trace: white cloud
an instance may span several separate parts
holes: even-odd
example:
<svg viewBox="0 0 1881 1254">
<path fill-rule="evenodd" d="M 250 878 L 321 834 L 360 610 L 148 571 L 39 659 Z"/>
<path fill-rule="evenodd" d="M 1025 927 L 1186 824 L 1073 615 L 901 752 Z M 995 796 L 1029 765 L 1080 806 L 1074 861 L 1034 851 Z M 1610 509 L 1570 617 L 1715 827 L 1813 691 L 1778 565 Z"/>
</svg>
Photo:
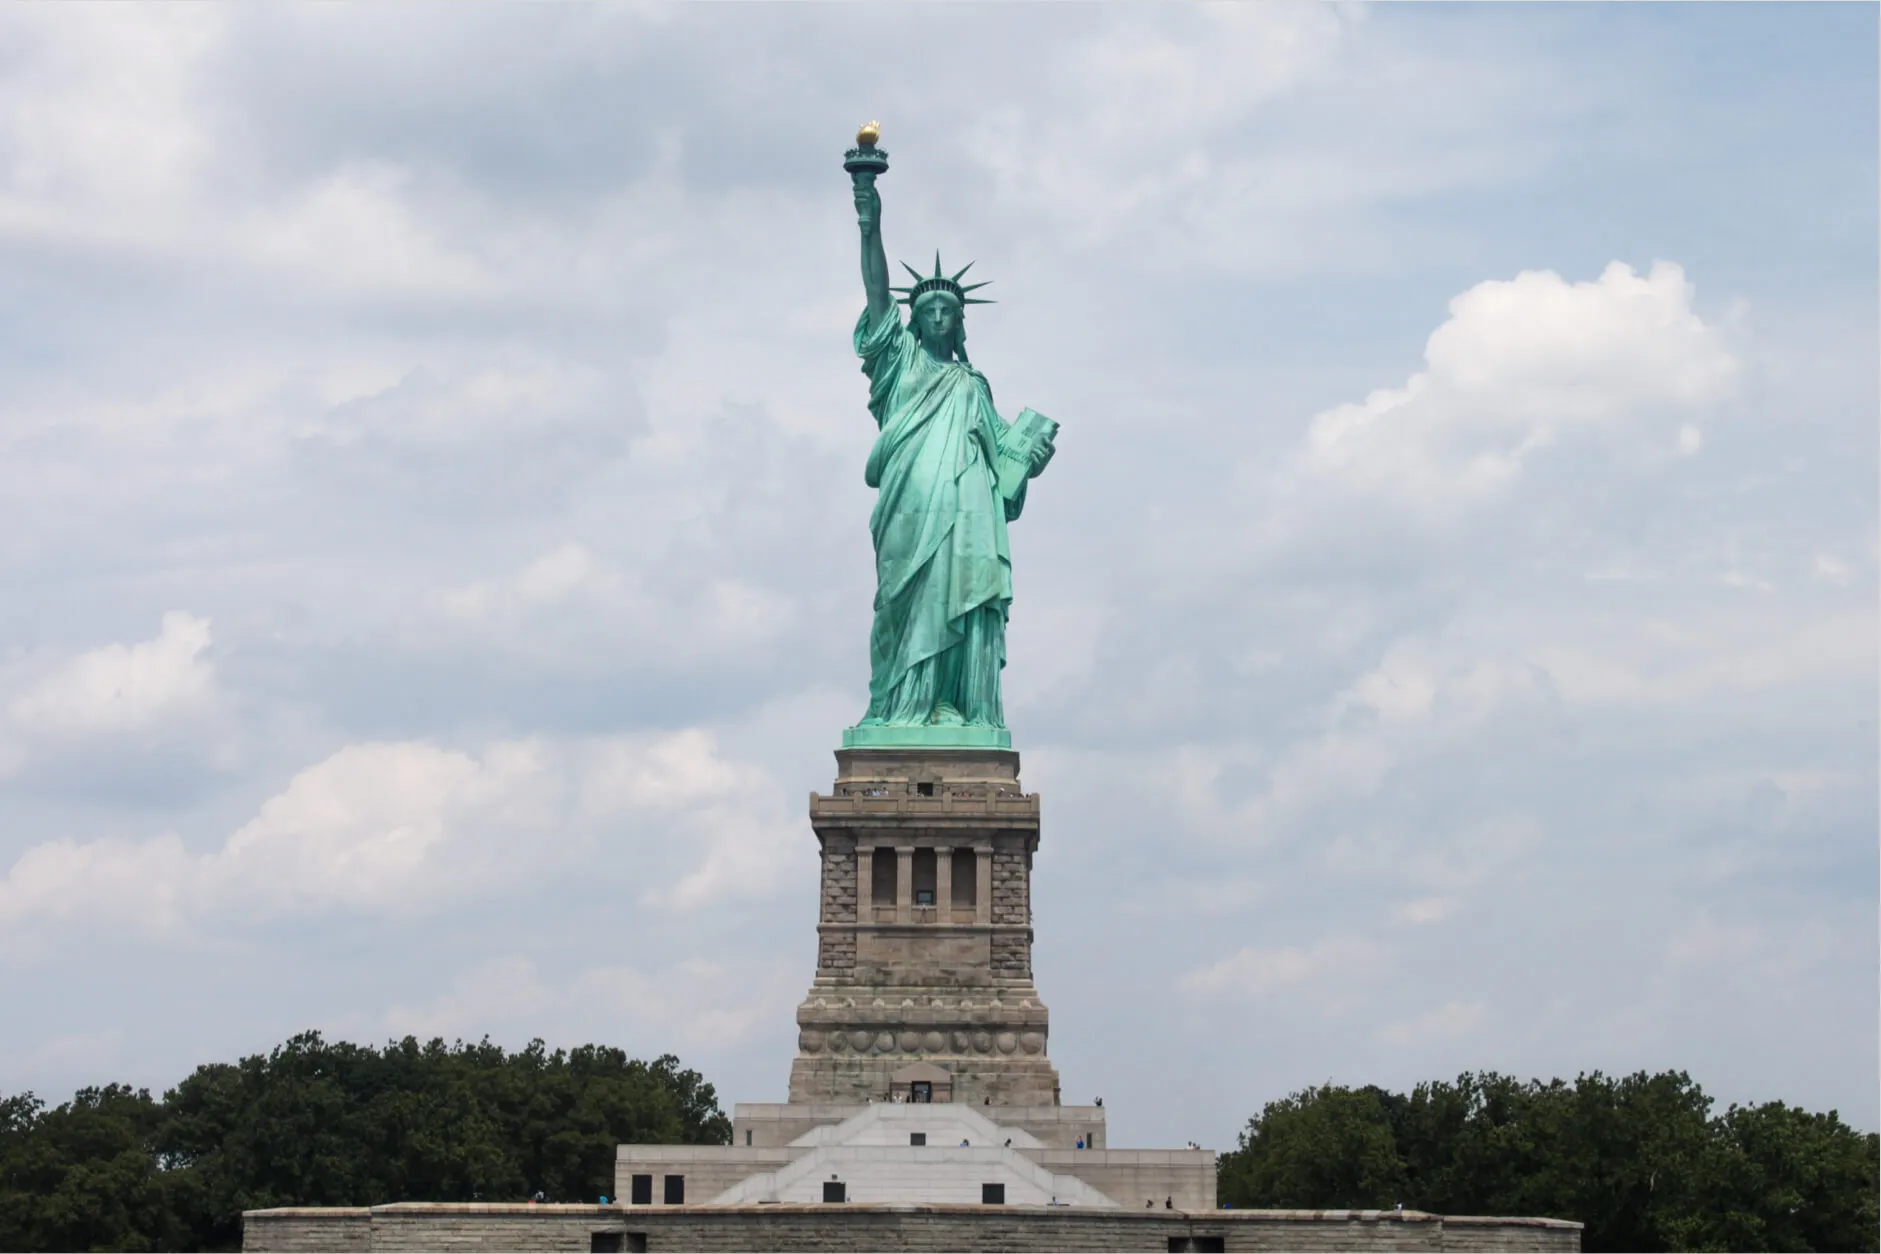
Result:
<svg viewBox="0 0 1881 1254">
<path fill-rule="evenodd" d="M 555 829 L 563 783 L 541 744 L 525 741 L 491 745 L 480 758 L 419 742 L 354 744 L 296 775 L 283 792 L 265 802 L 256 817 L 236 831 L 202 869 L 209 893 L 232 902 L 238 895 L 291 907 L 349 906 L 399 910 L 474 886 L 480 877 L 501 874 L 500 851 L 477 838 L 498 834 L 517 844 L 539 845 Z"/>
<path fill-rule="evenodd" d="M 142 730 L 167 719 L 202 713 L 215 697 L 213 663 L 202 656 L 211 644 L 211 621 L 178 611 L 164 615 L 158 637 L 131 646 L 112 644 L 81 654 L 30 686 L 7 704 L 7 715 L 16 729 L 27 735 L 76 736 Z"/>
<path fill-rule="evenodd" d="M 178 225 L 178 205 L 215 155 L 214 137 L 202 123 L 195 94 L 205 63 L 222 47 L 228 15 L 205 9 L 191 13 L 147 10 L 114 18 L 99 12 L 35 12 L 16 10 L 0 18 L 0 36 L 18 55 L 0 90 L 0 231 L 54 242 L 82 236 L 117 246 L 145 247 Z"/>
<path fill-rule="evenodd" d="M 166 931 L 178 925 L 188 904 L 184 899 L 197 869 L 180 839 L 172 834 L 141 841 L 106 839 L 82 843 L 61 839 L 34 845 L 19 856 L 0 883 L 0 928 L 28 929 L 41 923 L 75 921 L 112 924 L 152 932 Z"/>
<path fill-rule="evenodd" d="M 27 848 L 0 883 L 0 926 L 83 919 L 95 925 L 123 923 L 157 933 L 220 916 L 262 918 L 338 909 L 404 916 L 498 891 L 522 891 L 602 853 L 633 858 L 645 902 L 690 909 L 778 892 L 793 850 L 794 827 L 782 818 L 777 792 L 764 772 L 721 758 L 710 735 L 694 732 L 562 742 L 536 738 L 492 743 L 478 755 L 417 741 L 349 745 L 298 774 L 215 852 L 191 856 L 174 834 L 146 840 L 51 841 Z M 679 857 L 662 854 L 662 846 L 678 846 Z"/>
<path fill-rule="evenodd" d="M 191 757 L 223 765 L 236 747 L 228 735 L 226 710 L 211 652 L 211 621 L 177 610 L 163 616 L 158 636 L 133 644 L 111 644 L 65 657 L 46 649 L 20 654 L 0 668 L 0 778 L 36 768 L 83 762 L 82 770 L 96 780 L 109 780 L 121 763 L 159 755 L 178 765 Z"/>
<path fill-rule="evenodd" d="M 1363 401 L 1327 410 L 1314 418 L 1294 472 L 1314 484 L 1337 484 L 1349 493 L 1398 503 L 1425 517 L 1447 518 L 1505 494 L 1530 460 L 1567 439 L 1585 435 L 1622 450 L 1652 443 L 1647 428 L 1672 416 L 1708 411 L 1735 395 L 1742 369 L 1719 330 L 1706 324 L 1692 308 L 1693 288 L 1676 262 L 1655 262 L 1645 277 L 1616 260 L 1594 281 L 1569 282 L 1551 271 L 1525 271 L 1512 280 L 1484 281 L 1450 301 L 1450 318 L 1428 338 L 1425 369 L 1398 388 L 1374 391 Z"/>
<path fill-rule="evenodd" d="M 1482 1002 L 1466 1002 L 1453 1000 L 1417 1016 L 1391 1023 L 1379 1030 L 1378 1038 L 1390 1045 L 1404 1047 L 1454 1041 L 1476 1034 L 1490 1019 L 1488 1007 Z"/>
</svg>

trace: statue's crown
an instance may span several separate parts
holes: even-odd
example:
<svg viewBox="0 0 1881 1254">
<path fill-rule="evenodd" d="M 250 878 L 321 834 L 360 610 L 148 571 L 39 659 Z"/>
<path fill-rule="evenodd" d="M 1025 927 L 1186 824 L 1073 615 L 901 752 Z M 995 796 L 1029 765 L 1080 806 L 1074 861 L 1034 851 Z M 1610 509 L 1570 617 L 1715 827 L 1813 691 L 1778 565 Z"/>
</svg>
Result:
<svg viewBox="0 0 1881 1254">
<path fill-rule="evenodd" d="M 972 267 L 972 262 L 950 277 L 944 274 L 939 255 L 937 251 L 933 276 L 924 276 L 906 263 L 901 263 L 914 279 L 914 284 L 906 287 L 892 287 L 893 291 L 906 293 L 898 299 L 902 303 L 912 307 L 922 296 L 932 292 L 945 292 L 963 305 L 975 303 L 997 303 L 990 300 L 969 297 L 967 293 L 987 285 L 990 280 L 962 286 L 958 281 Z"/>
</svg>

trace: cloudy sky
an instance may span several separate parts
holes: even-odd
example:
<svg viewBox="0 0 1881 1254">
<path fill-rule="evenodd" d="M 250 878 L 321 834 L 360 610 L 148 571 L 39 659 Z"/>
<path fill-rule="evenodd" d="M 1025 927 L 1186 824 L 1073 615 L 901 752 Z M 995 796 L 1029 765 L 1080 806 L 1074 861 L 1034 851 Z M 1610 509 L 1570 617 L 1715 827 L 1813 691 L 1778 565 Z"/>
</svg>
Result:
<svg viewBox="0 0 1881 1254">
<path fill-rule="evenodd" d="M 280 7 L 0 8 L 0 1005 L 0 1092 L 121 1079 L 158 1087 L 311 1026 L 358 1041 L 412 1033 L 678 1052 L 734 1100 L 781 1100 L 814 957 L 815 846 L 804 808 L 864 703 L 872 572 L 862 467 L 873 433 L 848 335 L 862 300 L 843 151 L 861 120 L 883 121 L 890 256 L 974 260 L 1000 302 L 971 313 L 972 352 L 1008 416 L 1029 404 L 1063 422 L 1058 455 L 1017 525 L 1007 713 L 1047 821 L 1036 866 L 1037 966 L 1068 1101 L 1106 1096 L 1116 1144 L 1228 1144 L 1259 1105 L 1304 1084 L 1683 1068 L 1722 1100 L 1789 1100 L 1877 1127 L 1877 14 L 1874 7 Z"/>
</svg>

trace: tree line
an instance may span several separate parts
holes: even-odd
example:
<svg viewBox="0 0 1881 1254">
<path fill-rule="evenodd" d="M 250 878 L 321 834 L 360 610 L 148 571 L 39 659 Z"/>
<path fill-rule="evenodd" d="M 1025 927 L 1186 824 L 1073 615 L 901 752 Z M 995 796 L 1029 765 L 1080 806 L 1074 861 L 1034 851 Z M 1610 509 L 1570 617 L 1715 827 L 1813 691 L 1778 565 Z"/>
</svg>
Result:
<svg viewBox="0 0 1881 1254">
<path fill-rule="evenodd" d="M 1881 1192 L 1877 1135 L 1852 1129 L 1833 1111 L 1823 1115 L 1778 1102 L 1713 1111 L 1714 1102 L 1682 1071 L 1611 1078 L 1597 1072 L 1566 1081 L 1521 1081 L 1493 1073 L 1463 1074 L 1453 1083 L 1425 1083 L 1402 1095 L 1373 1086 L 1308 1088 L 1266 1105 L 1219 1163 L 1219 1199 L 1235 1207 L 1415 1209 L 1434 1213 L 1555 1217 L 1581 1221 L 1586 1251 L 1726 1250 L 1873 1251 L 1878 1248 L 1877 1194 Z"/>
<path fill-rule="evenodd" d="M 711 1085 L 670 1055 L 646 1063 L 601 1045 L 549 1051 L 539 1040 L 512 1054 L 491 1043 L 394 1041 L 381 1048 L 335 1043 L 309 1032 L 239 1063 L 203 1065 L 160 1099 L 121 1084 L 85 1089 L 53 1109 L 29 1093 L 0 1097 L 0 1250 L 239 1249 L 241 1211 L 287 1205 L 366 1205 L 397 1201 L 595 1200 L 612 1191 L 615 1149 L 620 1142 L 726 1144 L 732 1129 Z M 1713 1110 L 1713 1101 L 1683 1072 L 1540 1082 L 1483 1072 L 1395 1093 L 1373 1086 L 1308 1088 L 1266 1105 L 1219 1163 L 1219 1201 L 1238 1208 L 1415 1209 L 1446 1214 L 1547 1216 L 1582 1221 L 1584 1250 L 1877 1250 L 1878 1139 L 1827 1115 L 1777 1103 Z"/>
<path fill-rule="evenodd" d="M 602 1045 L 550 1051 L 539 1040 L 512 1054 L 487 1040 L 474 1044 L 402 1039 L 382 1048 L 328 1042 L 312 1031 L 235 1064 L 205 1064 L 157 1100 L 148 1091 L 116 1084 L 80 1090 L 71 1101 L 49 1109 L 31 1093 L 0 1097 L 0 1250 L 239 1250 L 242 1210 L 294 1205 L 368 1205 L 403 1200 L 506 1200 L 595 1201 L 612 1190 L 616 1146 L 622 1142 L 726 1144 L 732 1130 L 711 1085 L 670 1055 L 647 1063 Z"/>
</svg>

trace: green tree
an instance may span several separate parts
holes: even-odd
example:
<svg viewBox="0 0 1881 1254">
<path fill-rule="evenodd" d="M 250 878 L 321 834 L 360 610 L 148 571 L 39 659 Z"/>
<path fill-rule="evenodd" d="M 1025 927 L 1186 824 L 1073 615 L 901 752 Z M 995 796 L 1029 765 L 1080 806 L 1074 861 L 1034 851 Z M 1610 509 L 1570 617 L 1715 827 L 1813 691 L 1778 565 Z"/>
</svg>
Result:
<svg viewBox="0 0 1881 1254">
<path fill-rule="evenodd" d="M 1720 1118 L 1714 1165 L 1707 1178 L 1705 1204 L 1693 1220 L 1689 1248 L 1744 1250 L 1874 1250 L 1881 1221 L 1876 1198 L 1881 1194 L 1881 1137 L 1862 1134 L 1842 1123 L 1837 1112 L 1818 1114 L 1777 1102 L 1751 1107 L 1733 1106 Z"/>
<path fill-rule="evenodd" d="M 162 1110 L 146 1091 L 111 1085 L 80 1090 L 71 1101 L 49 1111 L 30 1094 L 0 1100 L 0 1249 L 99 1250 L 181 1248 L 190 1243 L 190 1234 L 174 1221 L 178 1206 L 187 1207 L 192 1182 L 166 1170 L 152 1151 L 153 1137 L 162 1120 Z"/>
<path fill-rule="evenodd" d="M 325 1041 L 318 1033 L 304 1033 L 263 1056 L 200 1068 L 166 1096 L 167 1121 L 160 1149 L 200 1177 L 217 1243 L 238 1243 L 240 1211 L 286 1205 L 368 1205 L 400 1200 L 472 1201 L 526 1198 L 540 1192 L 551 1200 L 592 1200 L 612 1190 L 615 1147 L 622 1142 L 725 1143 L 731 1131 L 711 1085 L 669 1055 L 648 1063 L 601 1045 L 550 1051 L 538 1040 L 512 1055 L 487 1041 L 468 1045 L 405 1038 L 381 1050 Z"/>
<path fill-rule="evenodd" d="M 1310 1088 L 1267 1105 L 1220 1164 L 1220 1198 L 1231 1205 L 1325 1208 L 1405 1206 L 1439 1213 L 1554 1216 L 1582 1221 L 1584 1250 L 1877 1250 L 1878 1138 L 1843 1125 L 1834 1111 L 1824 1116 L 1776 1103 L 1711 1114 L 1712 1100 L 1682 1071 L 1611 1078 L 1594 1071 L 1573 1081 L 1520 1081 L 1493 1073 L 1464 1074 L 1455 1081 L 1420 1084 L 1405 1096 L 1376 1089 Z"/>
<path fill-rule="evenodd" d="M 1218 1194 L 1231 1205 L 1276 1208 L 1390 1208 L 1400 1199 L 1405 1182 L 1404 1164 L 1398 1154 L 1380 1090 L 1326 1087 L 1308 1089 L 1266 1105 L 1242 1133 L 1237 1150 L 1221 1156 Z"/>
<path fill-rule="evenodd" d="M 0 1099 L 0 1249 L 232 1249 L 240 1247 L 242 1210 L 288 1205 L 359 1205 L 401 1200 L 519 1200 L 540 1192 L 552 1200 L 592 1200 L 612 1190 L 615 1147 L 622 1142 L 725 1143 L 731 1131 L 711 1085 L 669 1055 L 647 1063 L 601 1045 L 550 1051 L 539 1040 L 512 1054 L 490 1043 L 394 1041 L 382 1049 L 328 1041 L 306 1032 L 266 1054 L 199 1068 L 158 1101 L 121 1085 L 87 1090 L 51 1112 L 30 1094 Z"/>
</svg>

